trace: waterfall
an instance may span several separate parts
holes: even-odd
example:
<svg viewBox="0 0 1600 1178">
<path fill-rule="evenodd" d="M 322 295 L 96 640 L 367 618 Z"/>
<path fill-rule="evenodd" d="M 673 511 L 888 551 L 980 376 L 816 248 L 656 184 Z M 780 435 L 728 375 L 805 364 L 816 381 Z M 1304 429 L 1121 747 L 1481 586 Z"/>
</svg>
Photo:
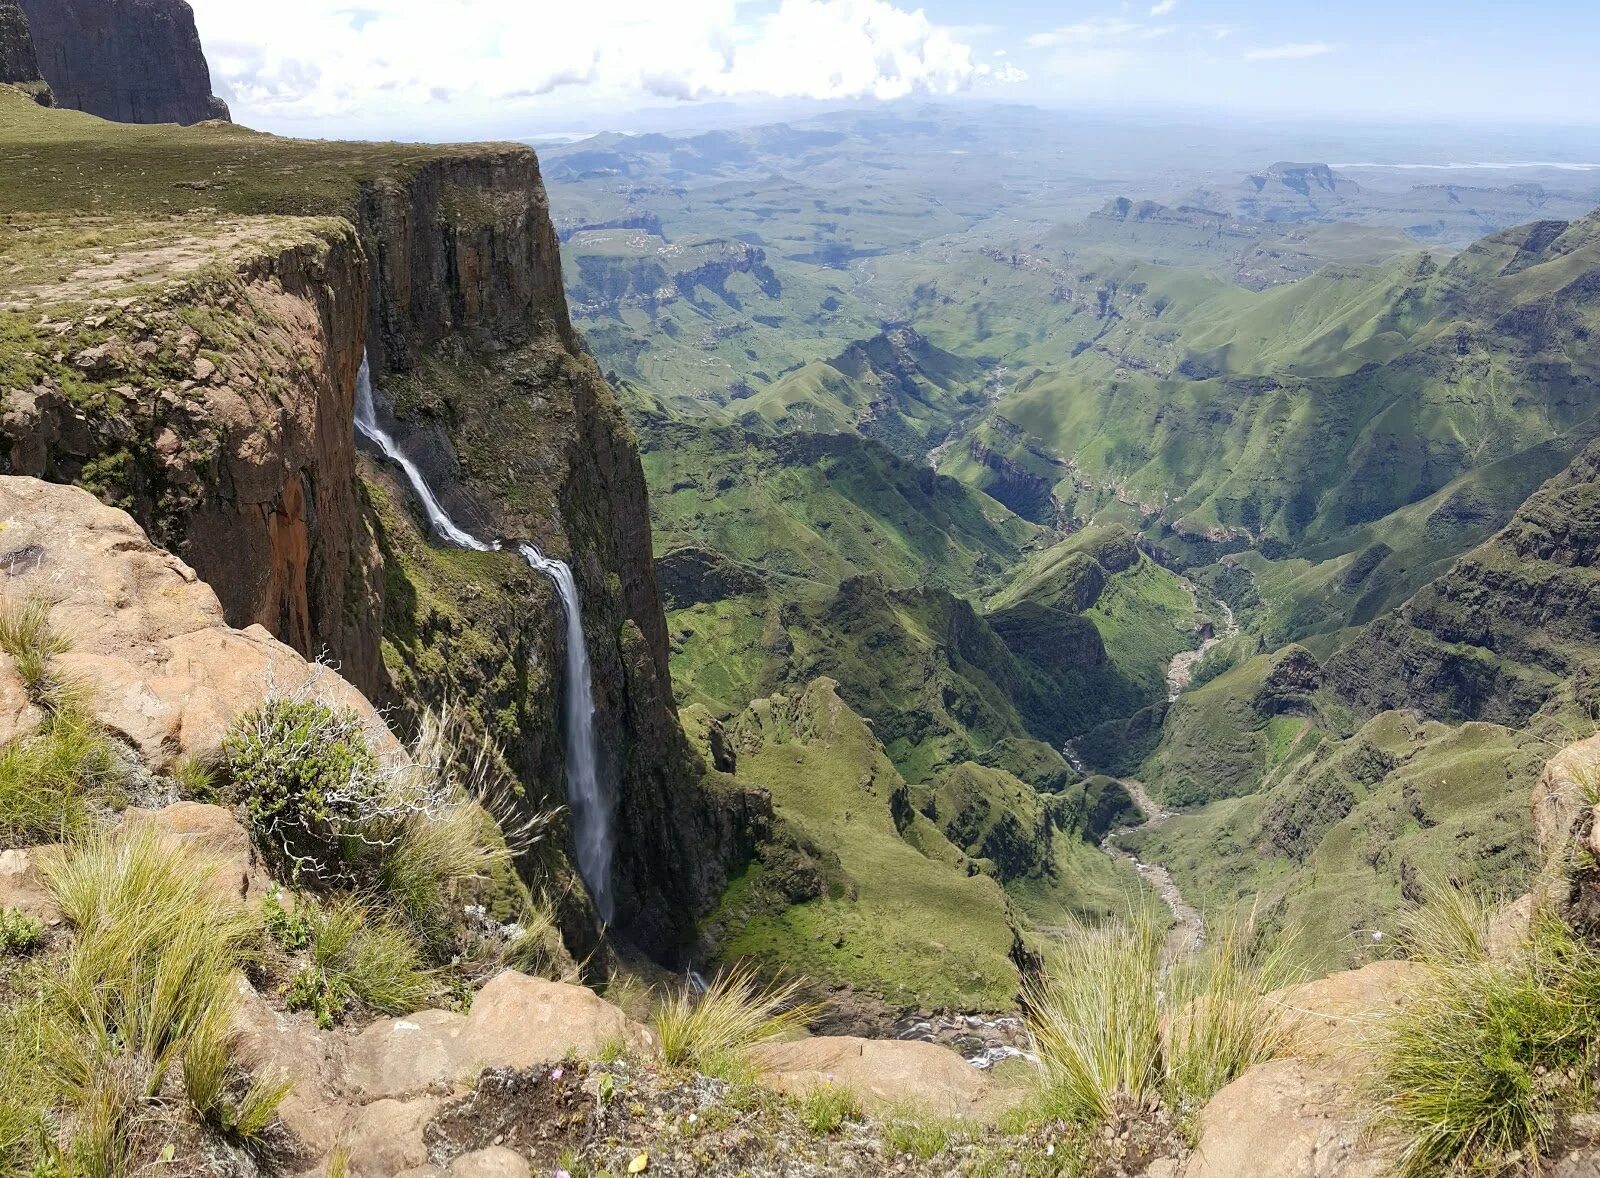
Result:
<svg viewBox="0 0 1600 1178">
<path fill-rule="evenodd" d="M 534 546 L 524 543 L 517 548 L 529 565 L 551 577 L 563 602 L 566 617 L 567 683 L 565 706 L 567 791 L 580 870 L 603 920 L 613 921 L 615 905 L 611 887 L 614 852 L 611 797 L 600 781 L 591 670 L 583 633 L 577 586 L 567 564 L 547 557 Z"/>
<path fill-rule="evenodd" d="M 575 580 L 568 564 L 546 556 L 532 543 L 519 543 L 516 549 L 529 565 L 551 579 L 561 600 L 566 622 L 565 753 L 568 803 L 572 813 L 578 867 L 602 919 L 608 923 L 615 918 L 615 904 L 612 886 L 614 852 L 612 798 L 600 779 L 592 675 L 582 628 L 581 605 Z M 404 472 L 435 533 L 456 546 L 477 551 L 499 551 L 499 543 L 486 543 L 460 528 L 443 509 L 417 465 L 403 453 L 397 442 L 378 424 L 368 359 L 364 353 L 357 380 L 354 420 L 356 429 Z"/>
<path fill-rule="evenodd" d="M 459 547 L 477 551 L 491 551 L 494 546 L 484 543 L 457 526 L 440 505 L 417 465 L 403 453 L 398 444 L 377 422 L 369 361 L 364 352 L 357 379 L 355 411 L 355 428 L 402 469 L 421 503 L 430 525 L 439 535 Z"/>
</svg>

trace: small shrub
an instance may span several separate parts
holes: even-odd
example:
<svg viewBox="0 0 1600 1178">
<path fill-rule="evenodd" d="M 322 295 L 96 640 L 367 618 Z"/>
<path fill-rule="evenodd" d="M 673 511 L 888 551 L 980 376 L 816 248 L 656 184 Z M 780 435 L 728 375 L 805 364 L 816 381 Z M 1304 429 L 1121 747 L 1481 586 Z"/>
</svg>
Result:
<svg viewBox="0 0 1600 1178">
<path fill-rule="evenodd" d="M 348 709 L 335 709 L 315 699 L 271 698 L 235 722 L 222 742 L 231 796 L 241 804 L 257 843 L 296 879 L 353 882 L 350 863 L 363 850 L 362 828 L 387 809 L 388 799 L 360 717 Z"/>
<path fill-rule="evenodd" d="M 664 1058 L 669 1065 L 701 1067 L 725 1064 L 747 1048 L 802 1027 L 819 1012 L 815 1005 L 794 1003 L 802 984 L 796 982 L 762 985 L 751 966 L 741 965 L 719 972 L 702 994 L 696 995 L 688 985 L 668 996 L 652 1019 Z"/>
<path fill-rule="evenodd" d="M 22 912 L 10 909 L 0 909 L 0 955 L 24 956 L 33 953 L 42 945 L 44 936 L 44 925 Z"/>
<path fill-rule="evenodd" d="M 268 934 L 279 947 L 290 952 L 296 952 L 310 948 L 315 930 L 309 899 L 303 898 L 296 902 L 293 912 L 284 907 L 280 893 L 275 890 L 262 900 L 262 913 L 264 926 Z"/>
<path fill-rule="evenodd" d="M 814 1134 L 832 1134 L 846 1121 L 860 1119 L 861 1111 L 857 1097 L 849 1088 L 830 1082 L 809 1088 L 800 1099 L 799 1112 L 802 1123 Z"/>
<path fill-rule="evenodd" d="M 371 912 L 355 900 L 346 898 L 312 912 L 309 960 L 292 979 L 286 999 L 290 1009 L 309 1011 L 323 1028 L 331 1028 L 353 1004 L 379 1014 L 402 1014 L 419 1008 L 434 994 L 434 982 L 423 963 L 421 949 L 404 928 L 385 915 Z"/>
</svg>

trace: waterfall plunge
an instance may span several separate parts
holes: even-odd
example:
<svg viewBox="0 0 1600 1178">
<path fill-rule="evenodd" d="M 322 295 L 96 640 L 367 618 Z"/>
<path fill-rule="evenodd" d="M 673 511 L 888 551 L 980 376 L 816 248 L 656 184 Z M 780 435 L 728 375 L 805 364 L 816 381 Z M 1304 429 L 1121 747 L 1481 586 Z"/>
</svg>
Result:
<svg viewBox="0 0 1600 1178">
<path fill-rule="evenodd" d="M 579 869 L 602 919 L 609 924 L 616 914 L 612 887 L 614 849 L 612 801 L 600 778 L 591 670 L 582 628 L 580 601 L 573 573 L 566 563 L 546 556 L 530 543 L 517 543 L 517 550 L 530 566 L 552 579 L 561 599 L 566 621 L 565 753 L 568 801 L 573 817 L 574 840 Z M 477 551 L 499 551 L 498 543 L 486 543 L 457 526 L 443 509 L 419 469 L 377 421 L 369 364 L 365 354 L 357 378 L 354 427 L 405 473 L 434 531 L 453 545 Z"/>
</svg>

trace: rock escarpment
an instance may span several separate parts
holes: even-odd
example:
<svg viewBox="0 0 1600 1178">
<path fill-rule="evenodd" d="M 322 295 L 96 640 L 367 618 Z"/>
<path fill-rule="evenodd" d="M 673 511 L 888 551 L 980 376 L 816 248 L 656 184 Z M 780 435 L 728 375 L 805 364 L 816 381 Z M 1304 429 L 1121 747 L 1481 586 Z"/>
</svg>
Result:
<svg viewBox="0 0 1600 1178">
<path fill-rule="evenodd" d="M 15 86 L 32 95 L 42 105 L 50 105 L 52 100 L 49 89 L 40 72 L 26 15 L 16 0 L 0 0 L 0 84 Z"/>
<path fill-rule="evenodd" d="M 4 469 L 78 483 L 123 506 L 214 583 L 233 624 L 261 623 L 306 654 L 326 652 L 350 680 L 404 715 L 450 699 L 482 737 L 501 745 L 532 806 L 563 803 L 563 609 L 550 582 L 512 553 L 464 554 L 436 543 L 387 463 L 356 459 L 350 406 L 363 351 L 369 352 L 383 418 L 460 524 L 487 538 L 529 539 L 574 569 L 596 691 L 596 727 L 617 806 L 619 925 L 662 955 L 684 942 L 764 823 L 759 797 L 732 787 L 701 790 L 703 767 L 682 736 L 670 692 L 665 621 L 654 575 L 645 484 L 632 436 L 607 386 L 571 329 L 562 292 L 558 249 L 534 155 L 528 148 L 293 143 L 224 126 L 124 134 L 97 124 L 102 164 L 86 177 L 73 161 L 83 116 L 28 107 L 0 101 L 0 145 L 10 139 L 64 211 L 97 212 L 102 239 L 83 240 L 73 219 L 34 213 L 7 225 L 28 263 L 8 273 L 0 310 L 22 345 L 0 357 Z M 574 910 L 565 927 L 582 954 L 594 947 L 593 921 Z M 152 142 L 171 154 L 153 189 L 148 152 Z M 316 211 L 318 218 L 261 217 L 262 209 Z M 149 216 L 177 205 L 211 210 L 191 217 Z M 11 194 L 13 208 L 30 208 L 34 187 Z"/>
<path fill-rule="evenodd" d="M 226 104 L 212 93 L 210 74 L 190 7 L 184 0 L 19 0 L 29 22 L 38 64 L 59 105 L 118 122 L 187 124 L 230 117 Z"/>
</svg>

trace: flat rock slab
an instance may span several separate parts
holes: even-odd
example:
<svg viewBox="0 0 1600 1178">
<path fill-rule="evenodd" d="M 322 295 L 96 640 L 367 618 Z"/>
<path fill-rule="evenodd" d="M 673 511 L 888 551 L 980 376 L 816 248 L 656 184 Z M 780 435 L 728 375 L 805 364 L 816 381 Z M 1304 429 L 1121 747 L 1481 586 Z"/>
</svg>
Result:
<svg viewBox="0 0 1600 1178">
<path fill-rule="evenodd" d="M 47 852 L 46 848 L 0 850 L 0 910 L 14 910 L 48 926 L 60 925 L 63 916 L 41 874 L 39 864 L 41 852 Z"/>
<path fill-rule="evenodd" d="M 1337 1073 L 1310 1061 L 1289 1058 L 1258 1065 L 1226 1087 L 1204 1108 L 1199 1121 L 1199 1144 L 1183 1170 L 1183 1178 L 1377 1178 L 1390 1172 L 1393 1160 L 1380 1149 L 1362 1140 L 1361 1127 L 1349 1105 L 1350 1085 Z"/>
<path fill-rule="evenodd" d="M 467 1083 L 487 1067 L 522 1069 L 561 1058 L 570 1052 L 591 1057 L 611 1042 L 636 1050 L 649 1050 L 653 1045 L 651 1034 L 619 1009 L 583 987 L 547 981 L 508 971 L 491 980 L 475 997 L 470 1016 L 435 1010 L 374 1023 L 357 1036 L 350 1047 L 347 1083 L 357 1101 L 405 1097 L 428 1091 L 448 1091 Z"/>
<path fill-rule="evenodd" d="M 843 1036 L 825 1036 L 759 1046 L 751 1054 L 751 1062 L 762 1072 L 764 1081 L 775 1090 L 797 1095 L 830 1082 L 850 1089 L 865 1105 L 879 1110 L 909 1104 L 930 1115 L 949 1117 L 977 1117 L 985 1114 L 993 1094 L 991 1081 L 954 1051 L 936 1044 L 915 1041 L 877 1040 Z"/>
<path fill-rule="evenodd" d="M 1266 1000 L 1282 1012 L 1291 1041 L 1290 1053 L 1301 1056 L 1350 1059 L 1367 1046 L 1388 1016 L 1401 1008 L 1418 990 L 1426 977 L 1426 969 L 1411 961 L 1385 960 L 1273 992 Z"/>
</svg>

